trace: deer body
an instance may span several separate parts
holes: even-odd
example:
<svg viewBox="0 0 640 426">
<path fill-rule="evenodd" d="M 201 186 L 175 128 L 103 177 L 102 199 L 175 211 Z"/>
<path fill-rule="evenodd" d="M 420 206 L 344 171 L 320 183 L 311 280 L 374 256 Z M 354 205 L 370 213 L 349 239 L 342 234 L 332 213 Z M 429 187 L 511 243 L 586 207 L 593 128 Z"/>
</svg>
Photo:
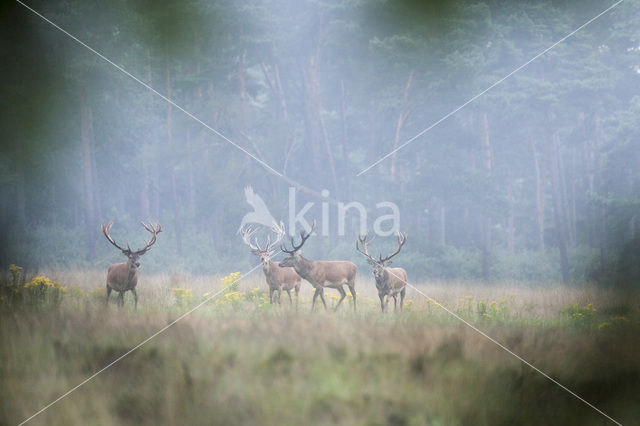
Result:
<svg viewBox="0 0 640 426">
<path fill-rule="evenodd" d="M 118 292 L 118 298 L 117 300 L 118 306 L 122 306 L 124 302 L 124 293 L 129 290 L 133 293 L 136 306 L 137 308 L 137 294 L 136 290 L 137 280 L 137 270 L 138 266 L 130 260 L 125 263 L 112 264 L 108 269 L 107 278 L 107 302 L 112 290 Z"/>
<path fill-rule="evenodd" d="M 383 267 L 379 276 L 374 273 L 376 285 L 381 304 L 381 308 L 384 313 L 388 305 L 390 296 L 394 298 L 394 311 L 397 311 L 397 296 L 400 295 L 400 310 L 403 311 L 403 303 L 406 291 L 407 273 L 403 268 L 396 267 L 392 268 L 387 267 Z"/>
<path fill-rule="evenodd" d="M 137 310 L 138 299 L 136 290 L 137 280 L 137 271 L 140 264 L 140 257 L 146 253 L 155 242 L 158 233 L 162 232 L 162 228 L 158 223 L 157 226 L 141 224 L 145 229 L 153 235 L 152 237 L 143 248 L 135 251 L 128 246 L 125 248 L 117 244 L 110 235 L 110 229 L 114 222 L 110 222 L 108 225 L 102 224 L 102 231 L 109 242 L 121 251 L 129 260 L 124 263 L 113 264 L 108 268 L 106 288 L 106 303 L 108 304 L 110 295 L 112 291 L 118 292 L 117 305 L 121 308 L 124 304 L 124 293 L 129 290 L 134 294 L 135 306 Z"/>
<path fill-rule="evenodd" d="M 245 229 L 241 226 L 240 230 L 245 244 L 251 248 L 252 254 L 260 257 L 264 274 L 269 288 L 270 304 L 274 304 L 274 293 L 278 291 L 277 302 L 281 304 L 281 296 L 283 288 L 286 291 L 292 305 L 291 289 L 295 290 L 297 307 L 298 298 L 301 282 L 301 278 L 293 268 L 279 266 L 278 264 L 270 260 L 274 252 L 274 248 L 280 241 L 284 234 L 284 230 L 276 225 L 273 225 L 272 229 L 277 235 L 277 239 L 272 243 L 269 238 L 264 249 L 260 247 L 256 238 L 252 239 L 257 230 L 250 228 Z"/>
<path fill-rule="evenodd" d="M 346 283 L 353 298 L 354 306 L 354 310 L 356 310 L 356 293 L 355 288 L 356 266 L 353 262 L 347 261 L 311 261 L 304 258 L 301 254 L 300 249 L 313 231 L 316 222 L 314 220 L 312 228 L 310 232 L 306 234 L 301 230 L 302 241 L 297 247 L 291 238 L 293 250 L 286 250 L 283 245 L 281 250 L 290 255 L 278 264 L 285 267 L 293 267 L 300 276 L 309 282 L 315 289 L 312 304 L 312 310 L 315 306 L 316 298 L 320 297 L 326 310 L 326 302 L 324 296 L 324 287 L 335 288 L 340 294 L 340 298 L 334 309 L 338 308 L 346 296 L 346 293 L 343 287 Z"/>
<path fill-rule="evenodd" d="M 363 236 L 359 236 L 356 242 L 356 250 L 361 253 L 367 258 L 367 262 L 372 265 L 375 280 L 381 305 L 382 313 L 386 310 L 390 298 L 393 297 L 394 301 L 394 312 L 397 311 L 397 296 L 400 295 L 400 310 L 403 311 L 403 304 L 406 291 L 407 275 L 406 271 L 402 268 L 396 267 L 388 267 L 391 263 L 390 259 L 399 253 L 407 239 L 407 235 L 398 233 L 398 246 L 395 252 L 390 255 L 383 258 L 381 254 L 377 260 L 368 253 L 368 246 L 374 238 L 367 240 L 367 234 Z M 362 244 L 362 251 L 359 246 L 358 241 Z"/>
<path fill-rule="evenodd" d="M 270 293 L 270 303 L 273 303 L 273 294 L 278 291 L 277 302 L 280 303 L 282 290 L 286 291 L 292 304 L 291 290 L 295 290 L 296 300 L 296 306 L 298 299 L 301 283 L 301 278 L 293 268 L 281 267 L 275 262 L 270 260 L 265 264 L 263 261 L 263 272 L 267 281 Z"/>
</svg>

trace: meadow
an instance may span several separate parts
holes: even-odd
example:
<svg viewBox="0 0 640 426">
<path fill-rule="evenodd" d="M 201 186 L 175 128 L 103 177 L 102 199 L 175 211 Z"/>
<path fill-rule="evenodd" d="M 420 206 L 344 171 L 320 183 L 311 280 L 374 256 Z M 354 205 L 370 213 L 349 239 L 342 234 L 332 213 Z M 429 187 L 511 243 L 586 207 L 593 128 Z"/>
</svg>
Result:
<svg viewBox="0 0 640 426">
<path fill-rule="evenodd" d="M 141 275 L 138 286 L 140 301 L 136 311 L 130 292 L 125 297 L 125 308 L 118 310 L 113 294 L 110 306 L 105 306 L 105 271 L 51 269 L 30 273 L 16 268 L 3 272 L 0 299 L 0 424 L 17 424 L 220 290 L 227 289 L 32 420 L 29 424 L 225 424 L 276 424 L 467 425 L 614 424 L 606 418 L 417 293 L 409 288 L 404 313 L 381 313 L 373 281 L 364 271 L 357 282 L 358 311 L 354 314 L 350 299 L 336 312 L 318 307 L 311 313 L 311 286 L 304 281 L 297 310 L 283 293 L 281 305 L 269 305 L 266 285 L 260 269 L 241 279 L 238 273 L 222 276 L 196 276 L 185 274 Z M 546 285 L 533 287 L 517 283 L 490 286 L 472 282 L 422 282 L 417 287 L 624 425 L 637 424 L 640 417 L 640 293 L 585 286 Z M 329 305 L 337 302 L 337 291 L 325 291 Z"/>
</svg>

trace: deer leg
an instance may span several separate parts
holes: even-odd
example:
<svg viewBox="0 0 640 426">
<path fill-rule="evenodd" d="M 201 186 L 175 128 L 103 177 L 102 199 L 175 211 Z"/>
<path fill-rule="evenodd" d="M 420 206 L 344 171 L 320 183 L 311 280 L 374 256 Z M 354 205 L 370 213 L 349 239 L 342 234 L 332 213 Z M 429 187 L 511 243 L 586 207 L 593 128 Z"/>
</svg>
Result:
<svg viewBox="0 0 640 426">
<path fill-rule="evenodd" d="M 106 290 L 106 305 L 108 305 L 110 296 L 112 290 L 110 286 L 107 283 Z"/>
<path fill-rule="evenodd" d="M 124 292 L 122 291 L 120 291 L 117 298 L 117 305 L 120 309 L 121 308 L 124 306 Z"/>
<path fill-rule="evenodd" d="M 343 287 L 341 285 L 340 287 L 336 287 L 339 292 L 341 296 L 341 297 L 334 309 L 336 311 L 346 296 L 346 293 Z"/>
<path fill-rule="evenodd" d="M 292 298 L 290 289 L 285 289 L 285 290 L 287 293 L 290 300 L 290 306 L 293 306 Z"/>
<path fill-rule="evenodd" d="M 400 293 L 400 311 L 403 312 L 403 302 L 405 297 L 406 289 L 407 288 L 403 288 L 403 289 Z"/>
<path fill-rule="evenodd" d="M 299 301 L 299 297 L 300 285 L 297 285 L 295 288 L 296 305 L 296 309 L 297 311 Z"/>
<path fill-rule="evenodd" d="M 135 308 L 137 311 L 137 307 L 138 299 L 137 292 L 135 288 L 132 288 L 131 291 L 133 293 L 134 297 L 135 304 Z"/>
<path fill-rule="evenodd" d="M 278 304 L 281 304 L 281 298 L 282 290 L 282 286 L 281 286 L 279 287 L 278 288 L 278 301 L 277 299 Z"/>
<path fill-rule="evenodd" d="M 394 304 L 394 313 L 397 313 L 397 295 L 395 294 L 393 294 Z"/>
<path fill-rule="evenodd" d="M 353 300 L 354 308 L 354 313 L 356 310 L 356 293 L 354 284 L 350 285 L 349 286 L 349 290 L 352 296 Z"/>
<path fill-rule="evenodd" d="M 271 287 L 269 289 L 270 295 L 269 293 L 270 300 L 270 304 L 273 304 L 273 297 L 274 289 L 275 288 Z"/>
<path fill-rule="evenodd" d="M 316 288 L 316 289 L 313 296 L 312 303 L 312 311 L 313 311 L 315 307 L 316 299 L 320 293 L 320 288 Z"/>
<path fill-rule="evenodd" d="M 325 310 L 327 310 L 327 306 L 324 295 L 324 288 L 321 288 L 320 292 L 319 293 L 321 299 L 323 303 Z"/>
<path fill-rule="evenodd" d="M 384 314 L 384 294 L 380 292 L 379 293 L 379 297 L 381 305 L 381 310 Z"/>
</svg>

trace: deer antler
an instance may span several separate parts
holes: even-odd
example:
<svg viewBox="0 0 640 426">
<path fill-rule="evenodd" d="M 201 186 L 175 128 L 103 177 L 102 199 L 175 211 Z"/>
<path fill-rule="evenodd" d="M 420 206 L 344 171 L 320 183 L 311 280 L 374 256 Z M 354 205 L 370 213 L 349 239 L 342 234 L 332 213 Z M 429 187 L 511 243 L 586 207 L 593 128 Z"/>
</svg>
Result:
<svg viewBox="0 0 640 426">
<path fill-rule="evenodd" d="M 161 224 L 157 223 L 154 227 L 150 222 L 148 226 L 145 223 L 141 222 L 141 224 L 148 232 L 152 233 L 152 237 L 146 244 L 142 249 L 136 250 L 137 254 L 141 255 L 145 254 L 156 241 L 157 234 L 162 232 Z"/>
<path fill-rule="evenodd" d="M 256 234 L 257 230 L 250 227 L 241 230 L 241 233 L 244 243 L 252 249 L 252 251 L 263 253 L 273 251 L 274 247 L 280 242 L 283 237 L 285 233 L 283 223 L 279 226 L 274 223 L 272 230 L 276 235 L 276 240 L 273 242 L 271 242 L 271 236 L 267 236 L 267 240 L 266 245 L 264 249 L 260 247 L 257 237 L 253 238 L 252 242 L 252 238 Z"/>
<path fill-rule="evenodd" d="M 402 247 L 406 242 L 407 238 L 407 234 L 405 233 L 403 234 L 399 232 L 397 233 L 398 239 L 398 247 L 394 253 L 388 256 L 383 259 L 381 254 L 380 253 L 379 259 L 379 263 L 383 263 L 386 262 L 399 253 Z"/>
<path fill-rule="evenodd" d="M 376 262 L 374 258 L 368 253 L 367 245 L 371 243 L 375 238 L 375 236 L 374 236 L 367 241 L 368 233 L 367 231 L 363 237 L 360 233 L 358 236 L 358 240 L 356 241 L 356 250 L 362 254 L 370 260 L 374 262 Z M 363 250 L 360 250 L 359 245 L 358 241 L 360 242 L 362 244 Z"/>
<path fill-rule="evenodd" d="M 272 230 L 276 235 L 276 240 L 272 243 L 270 242 L 270 238 L 268 238 L 267 245 L 265 249 L 265 251 L 271 252 L 280 242 L 284 236 L 285 234 L 284 224 L 280 221 L 280 225 L 275 224 L 272 226 Z"/>
<path fill-rule="evenodd" d="M 245 244 L 250 247 L 252 251 L 262 251 L 262 250 L 258 245 L 256 240 L 255 244 L 251 242 L 251 238 L 257 231 L 257 229 L 254 229 L 250 226 L 246 228 L 241 230 L 242 237 Z"/>
<path fill-rule="evenodd" d="M 291 254 L 299 250 L 304 244 L 309 237 L 310 237 L 314 230 L 316 225 L 316 221 L 314 218 L 311 230 L 307 234 L 302 228 L 300 231 L 301 243 L 297 246 L 294 241 L 294 237 L 290 237 L 292 248 L 292 250 L 286 250 L 284 244 L 281 245 L 281 250 L 286 253 Z"/>
<path fill-rule="evenodd" d="M 107 225 L 105 225 L 104 222 L 100 225 L 105 236 L 112 245 L 113 245 L 124 253 L 127 254 L 131 253 L 133 251 L 128 247 L 128 243 L 126 248 L 124 248 L 118 245 L 113 239 L 110 235 L 110 230 L 113 224 L 113 220 Z"/>
</svg>

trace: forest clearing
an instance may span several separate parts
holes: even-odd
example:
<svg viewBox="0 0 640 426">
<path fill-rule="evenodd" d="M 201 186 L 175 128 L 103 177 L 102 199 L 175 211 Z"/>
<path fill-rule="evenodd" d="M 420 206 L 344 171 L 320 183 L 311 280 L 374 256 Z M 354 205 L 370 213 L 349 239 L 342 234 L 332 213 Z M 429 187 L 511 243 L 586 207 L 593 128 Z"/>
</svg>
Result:
<svg viewBox="0 0 640 426">
<path fill-rule="evenodd" d="M 296 424 L 305 423 L 476 425 L 515 424 L 566 424 L 596 425 L 609 423 L 603 416 L 409 288 L 404 313 L 381 313 L 373 280 L 367 276 L 356 283 L 360 304 L 355 314 L 346 303 L 336 312 L 318 307 L 311 313 L 312 286 L 303 281 L 298 310 L 284 296 L 281 305 L 270 305 L 264 278 L 258 270 L 243 279 L 237 272 L 224 277 L 178 274 L 145 276 L 139 286 L 140 304 L 136 311 L 130 293 L 119 310 L 114 300 L 105 307 L 105 271 L 51 270 L 37 273 L 64 288 L 56 298 L 47 284 L 42 297 L 24 288 L 17 294 L 2 293 L 0 331 L 2 370 L 2 424 L 17 424 L 221 289 L 227 289 L 35 418 L 33 424 L 91 423 L 96 424 Z M 515 283 L 489 286 L 472 283 L 424 283 L 417 287 L 620 422 L 632 425 L 640 416 L 637 398 L 640 386 L 640 294 L 615 292 L 595 287 L 581 288 L 551 285 L 534 288 Z M 325 290 L 330 307 L 337 302 L 337 291 Z M 20 282 L 22 271 L 4 275 L 6 280 Z"/>
<path fill-rule="evenodd" d="M 0 4 L 0 390 L 0 424 L 87 425 L 509 425 L 640 425 L 640 1 L 624 0 L 164 0 L 13 0 Z"/>
</svg>

